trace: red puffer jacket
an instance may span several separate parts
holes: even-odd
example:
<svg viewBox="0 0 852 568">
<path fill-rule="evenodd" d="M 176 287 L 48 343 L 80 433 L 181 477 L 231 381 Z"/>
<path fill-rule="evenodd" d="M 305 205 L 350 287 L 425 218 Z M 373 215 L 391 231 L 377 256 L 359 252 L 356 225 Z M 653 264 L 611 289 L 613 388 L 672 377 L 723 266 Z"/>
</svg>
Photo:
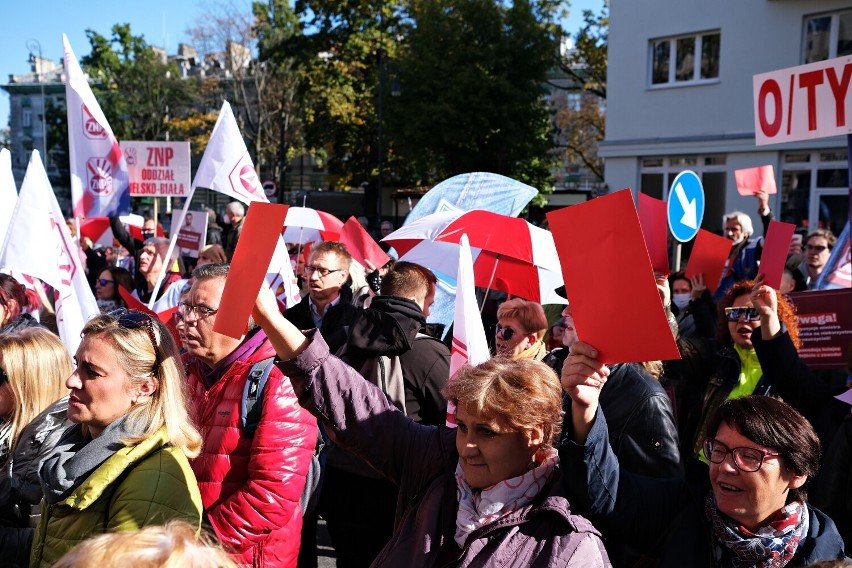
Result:
<svg viewBox="0 0 852 568">
<path fill-rule="evenodd" d="M 248 359 L 235 362 L 208 390 L 203 380 L 204 364 L 184 354 L 193 416 L 205 440 L 202 452 L 191 464 L 197 478 L 205 513 L 221 542 L 241 566 L 273 568 L 297 566 L 302 518 L 299 502 L 317 438 L 316 420 L 299 405 L 289 380 L 276 367 L 271 371 L 264 391 L 260 423 L 253 437 L 247 437 L 240 427 L 240 405 L 244 386 L 253 364 L 276 354 L 267 339 Z"/>
</svg>

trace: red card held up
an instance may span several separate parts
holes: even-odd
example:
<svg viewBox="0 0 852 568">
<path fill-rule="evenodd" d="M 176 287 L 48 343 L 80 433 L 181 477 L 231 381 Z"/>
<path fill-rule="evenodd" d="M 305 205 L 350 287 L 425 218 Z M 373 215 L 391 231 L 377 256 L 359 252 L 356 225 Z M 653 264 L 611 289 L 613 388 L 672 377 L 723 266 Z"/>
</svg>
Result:
<svg viewBox="0 0 852 568">
<path fill-rule="evenodd" d="M 765 283 L 776 290 L 780 288 L 783 273 L 789 249 L 796 226 L 792 224 L 771 220 L 767 231 L 758 272 L 765 275 Z"/>
<path fill-rule="evenodd" d="M 638 210 L 639 220 L 653 270 L 663 275 L 670 274 L 667 243 L 668 236 L 667 205 L 665 201 L 653 198 L 640 192 L 638 198 Z"/>
<path fill-rule="evenodd" d="M 719 285 L 725 265 L 733 245 L 733 241 L 703 229 L 698 230 L 685 272 L 687 278 L 703 275 L 705 285 L 711 294 L 715 292 Z"/>
<path fill-rule="evenodd" d="M 656 285 L 653 271 L 630 190 L 623 190 L 582 203 L 548 213 L 547 217 L 560 260 L 566 289 L 579 338 L 598 350 L 600 362 L 607 363 L 679 359 L 679 353 L 668 324 Z"/>
<path fill-rule="evenodd" d="M 340 236 L 339 241 L 345 245 L 348 251 L 355 260 L 361 264 L 364 264 L 364 259 L 369 260 L 377 269 L 383 266 L 391 259 L 381 248 L 367 231 L 365 230 L 356 217 L 352 216 L 344 224 Z"/>
<path fill-rule="evenodd" d="M 241 338 L 245 333 L 248 321 L 277 244 L 288 208 L 286 205 L 255 202 L 250 207 L 236 248 L 213 328 L 215 332 L 237 339 Z"/>
<path fill-rule="evenodd" d="M 757 167 L 735 170 L 735 178 L 738 191 L 740 195 L 750 196 L 762 191 L 768 194 L 776 194 L 777 190 L 774 173 L 774 169 L 772 165 L 765 165 Z"/>
</svg>

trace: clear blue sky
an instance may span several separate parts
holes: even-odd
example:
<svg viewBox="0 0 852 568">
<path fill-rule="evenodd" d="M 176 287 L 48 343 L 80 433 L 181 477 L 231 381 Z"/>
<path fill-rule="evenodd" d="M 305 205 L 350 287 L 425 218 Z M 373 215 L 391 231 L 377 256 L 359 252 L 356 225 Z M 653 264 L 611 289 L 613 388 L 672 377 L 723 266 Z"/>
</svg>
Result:
<svg viewBox="0 0 852 568">
<path fill-rule="evenodd" d="M 0 20 L 0 84 L 7 84 L 10 74 L 29 73 L 27 39 L 37 39 L 41 45 L 42 56 L 58 62 L 62 60 L 62 33 L 66 33 L 78 59 L 89 53 L 90 46 L 85 34 L 85 29 L 92 29 L 106 37 L 115 23 L 130 23 L 133 35 L 143 35 L 149 44 L 165 47 L 168 54 L 175 54 L 178 43 L 188 42 L 186 31 L 205 10 L 203 6 L 209 3 L 201 0 L 36 0 L 31 2 L 19 0 L 4 0 L 0 5 L 3 14 Z M 580 26 L 584 8 L 599 12 L 604 0 L 571 0 L 570 12 L 564 26 L 573 34 Z M 8 126 L 9 112 L 8 93 L 0 90 L 0 129 Z M 235 5 L 250 4 L 247 0 L 231 0 Z"/>
</svg>

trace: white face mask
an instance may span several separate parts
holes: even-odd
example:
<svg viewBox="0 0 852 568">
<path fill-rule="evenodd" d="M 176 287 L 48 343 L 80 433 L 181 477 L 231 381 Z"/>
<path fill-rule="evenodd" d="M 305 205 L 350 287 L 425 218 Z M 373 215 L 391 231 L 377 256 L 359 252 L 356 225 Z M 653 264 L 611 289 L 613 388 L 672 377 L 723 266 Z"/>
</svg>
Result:
<svg viewBox="0 0 852 568">
<path fill-rule="evenodd" d="M 685 309 L 688 305 L 691 298 L 691 294 L 687 293 L 681 293 L 677 294 L 672 294 L 672 302 L 680 309 Z"/>
</svg>

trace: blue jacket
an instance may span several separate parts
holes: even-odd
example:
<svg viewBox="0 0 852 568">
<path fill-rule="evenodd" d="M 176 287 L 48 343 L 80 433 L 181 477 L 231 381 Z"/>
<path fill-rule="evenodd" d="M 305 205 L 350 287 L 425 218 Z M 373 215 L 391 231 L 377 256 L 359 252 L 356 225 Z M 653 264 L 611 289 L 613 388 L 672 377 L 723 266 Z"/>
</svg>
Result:
<svg viewBox="0 0 852 568">
<path fill-rule="evenodd" d="M 650 557 L 659 559 L 659 567 L 683 567 L 700 568 L 713 566 L 712 549 L 713 532 L 704 512 L 705 499 L 710 487 L 708 475 L 701 483 L 691 484 L 682 479 L 655 479 L 634 475 L 622 469 L 609 444 L 606 421 L 601 409 L 583 447 L 567 439 L 560 448 L 560 459 L 564 472 L 563 481 L 572 503 L 581 508 L 606 537 L 611 535 L 630 544 Z M 795 556 L 788 566 L 805 566 L 814 562 L 844 558 L 843 541 L 832 520 L 819 510 L 808 505 L 809 527 L 807 536 L 800 543 Z M 565 432 L 570 436 L 571 424 L 566 421 Z"/>
</svg>

